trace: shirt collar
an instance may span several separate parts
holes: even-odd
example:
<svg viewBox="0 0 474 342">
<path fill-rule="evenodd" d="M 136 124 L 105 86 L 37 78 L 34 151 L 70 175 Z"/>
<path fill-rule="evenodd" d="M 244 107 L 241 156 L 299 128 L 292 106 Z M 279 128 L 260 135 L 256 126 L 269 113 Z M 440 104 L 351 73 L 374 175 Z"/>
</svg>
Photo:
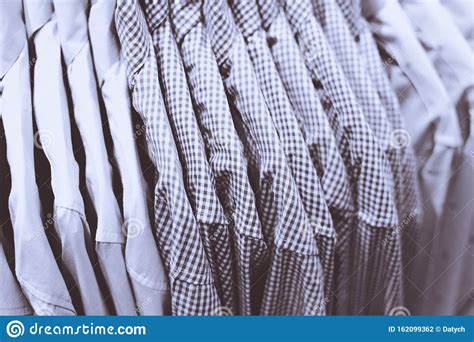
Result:
<svg viewBox="0 0 474 342">
<path fill-rule="evenodd" d="M 0 22 L 2 22 L 2 28 L 0 31 L 0 80 L 4 76 L 13 65 L 21 52 L 26 42 L 25 24 L 22 18 L 22 6 L 21 1 L 12 1 L 8 0 L 1 3 L 2 8 L 0 12 Z"/>
<path fill-rule="evenodd" d="M 115 28 L 114 17 L 116 2 L 115 0 L 93 0 L 89 15 L 89 35 L 94 58 L 94 63 L 97 76 L 100 84 L 103 82 L 106 72 L 120 57 L 120 49 L 118 45 Z"/>
<path fill-rule="evenodd" d="M 144 15 L 137 1 L 138 0 L 118 0 L 115 15 L 115 20 L 118 34 L 122 44 L 121 49 L 122 53 L 127 61 L 127 66 L 129 85 L 133 88 L 135 76 L 144 65 L 148 56 L 150 55 L 151 45 L 151 38 Z"/>
<path fill-rule="evenodd" d="M 361 13 L 360 0 L 335 0 L 338 4 L 341 11 L 345 18 L 352 35 L 357 39 L 360 35 L 362 31 L 362 20 Z"/>
<path fill-rule="evenodd" d="M 170 15 L 174 32 L 178 43 L 179 45 L 183 39 L 190 30 L 202 20 L 202 15 L 201 10 L 202 4 L 200 0 L 185 0 L 183 1 L 172 1 L 170 4 Z"/>
<path fill-rule="evenodd" d="M 309 0 L 279 0 L 281 6 L 285 12 L 288 21 L 291 26 L 297 29 L 301 28 L 309 19 L 313 15 L 312 10 L 312 5 Z"/>
<path fill-rule="evenodd" d="M 264 29 L 265 30 L 269 30 L 270 27 L 279 14 L 279 7 L 276 1 L 278 0 L 257 0 L 258 7 L 261 19 L 261 24 Z"/>
<path fill-rule="evenodd" d="M 66 65 L 69 65 L 83 48 L 88 41 L 87 10 L 87 1 L 83 0 L 68 1 L 60 0 L 53 0 L 54 9 L 57 19 L 59 36 L 61 41 L 61 50 L 62 50 Z"/>
<path fill-rule="evenodd" d="M 236 33 L 235 28 L 235 24 L 230 15 L 228 7 L 222 0 L 204 0 L 203 7 L 203 15 L 209 39 L 218 64 L 221 65 L 225 62 L 234 42 Z"/>
<path fill-rule="evenodd" d="M 153 33 L 164 21 L 168 15 L 168 4 L 167 0 L 142 0 L 141 2 L 143 10 L 150 32 Z"/>
<path fill-rule="evenodd" d="M 53 8 L 51 0 L 24 0 L 25 22 L 28 35 L 30 37 L 39 29 L 48 22 L 51 17 L 53 13 Z"/>
<path fill-rule="evenodd" d="M 243 1 L 239 0 L 230 1 L 230 7 L 234 16 L 235 21 L 237 25 L 242 33 L 244 39 L 248 39 L 256 32 L 261 28 L 261 22 L 259 14 L 257 5 L 255 0 L 247 0 Z"/>
</svg>

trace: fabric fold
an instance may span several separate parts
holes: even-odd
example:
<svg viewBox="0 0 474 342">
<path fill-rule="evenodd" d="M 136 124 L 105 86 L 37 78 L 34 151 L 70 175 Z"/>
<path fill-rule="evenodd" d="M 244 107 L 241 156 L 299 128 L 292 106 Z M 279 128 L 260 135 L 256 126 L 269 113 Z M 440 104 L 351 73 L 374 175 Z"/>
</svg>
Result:
<svg viewBox="0 0 474 342">
<path fill-rule="evenodd" d="M 323 106 L 327 114 L 350 176 L 351 184 L 356 195 L 357 227 L 352 238 L 354 247 L 352 259 L 354 274 L 351 280 L 352 284 L 351 307 L 353 314 L 375 314 L 388 313 L 391 309 L 403 303 L 400 250 L 397 240 L 391 241 L 390 236 L 399 222 L 394 200 L 391 172 L 382 148 L 365 119 L 357 100 L 325 36 L 323 30 L 313 15 L 307 9 L 312 7 L 310 1 L 280 1 L 297 41 L 314 84 L 320 95 Z M 385 241 L 393 242 L 384 245 Z"/>
<path fill-rule="evenodd" d="M 333 226 L 333 222 L 324 198 L 319 178 L 310 156 L 294 112 L 268 47 L 265 35 L 261 27 L 261 22 L 256 2 L 234 2 L 231 7 L 237 25 L 241 31 L 246 41 L 246 48 L 253 66 L 259 86 L 265 99 L 273 123 L 277 132 L 297 189 L 310 222 L 318 245 L 319 257 L 323 270 L 325 290 L 325 296 L 328 296 L 332 289 L 336 238 L 336 233 Z M 324 305 L 319 304 L 320 313 L 324 314 L 326 310 Z"/>
<path fill-rule="evenodd" d="M 119 315 L 136 315 L 135 301 L 127 273 L 124 257 L 125 236 L 121 214 L 112 186 L 112 171 L 109 161 L 105 143 L 95 76 L 88 33 L 86 10 L 87 2 L 82 0 L 74 2 L 58 0 L 53 1 L 58 24 L 58 29 L 73 106 L 74 116 L 81 138 L 86 158 L 85 169 L 86 184 L 97 219 L 97 225 L 95 231 L 96 251 L 100 267 L 105 280 L 106 290 L 104 296 L 108 298 L 113 312 Z"/>
<path fill-rule="evenodd" d="M 159 25 L 154 24 L 155 18 L 149 17 L 151 13 L 163 13 L 168 14 L 168 1 L 162 1 L 158 2 L 142 1 L 145 8 L 145 15 L 150 28 L 155 27 L 151 33 L 155 48 L 163 94 L 164 102 L 182 165 L 185 188 L 198 225 L 200 229 L 200 233 L 222 304 L 233 312 L 237 312 L 235 287 L 233 286 L 234 276 L 229 231 L 230 220 L 227 219 L 214 187 L 215 182 L 208 163 L 203 140 L 195 115 L 182 61 L 172 32 L 169 16 L 160 21 Z"/>
<path fill-rule="evenodd" d="M 306 213 L 290 170 L 280 141 L 261 91 L 242 37 L 235 26 L 227 5 L 222 1 L 204 1 L 203 11 L 207 32 L 220 69 L 221 77 L 224 84 L 233 118 L 247 158 L 256 197 L 264 237 L 270 248 L 264 272 L 260 285 L 255 288 L 255 298 L 262 297 L 259 313 L 265 315 L 315 314 L 321 307 L 324 295 L 321 264 L 319 258 L 319 251 L 314 235 L 313 226 Z"/>
<path fill-rule="evenodd" d="M 441 0 L 441 4 L 448 10 L 451 15 L 453 20 L 463 34 L 465 38 L 469 44 L 472 51 L 474 51 L 474 24 L 472 20 L 472 15 L 474 11 L 474 5 L 469 1 L 461 1 Z"/>
<path fill-rule="evenodd" d="M 326 38 L 331 45 L 363 112 L 364 117 L 374 133 L 389 163 L 392 174 L 389 180 L 393 179 L 392 185 L 400 221 L 410 214 L 416 216 L 418 210 L 416 202 L 407 203 L 409 199 L 415 198 L 412 194 L 415 190 L 408 187 L 410 179 L 406 178 L 401 167 L 403 158 L 402 151 L 392 140 L 392 136 L 397 134 L 388 118 L 387 110 L 383 105 L 373 81 L 368 72 L 356 41 L 352 35 L 352 31 L 360 32 L 360 28 L 351 30 L 336 2 L 332 1 L 323 0 L 312 2 L 317 17 L 325 33 Z M 406 205 L 412 205 L 406 215 L 404 211 Z M 361 37 L 359 33 L 356 37 L 359 41 Z"/>
<path fill-rule="evenodd" d="M 344 1 L 340 0 L 339 5 L 357 46 L 364 68 L 368 75 L 386 112 L 386 117 L 391 125 L 389 154 L 392 158 L 392 170 L 395 176 L 395 191 L 397 207 L 400 219 L 399 234 L 402 238 L 401 244 L 404 269 L 404 274 L 409 274 L 409 267 L 416 252 L 416 241 L 420 226 L 421 205 L 420 194 L 416 172 L 416 162 L 412 142 L 409 138 L 403 115 L 400 110 L 397 96 L 391 86 L 376 44 L 368 24 L 362 16 L 361 5 L 359 0 Z M 393 167 L 395 162 L 397 167 Z"/>
<path fill-rule="evenodd" d="M 61 260 L 61 270 L 71 295 L 77 314 L 94 315 L 108 314 L 92 264 L 95 258 L 90 230 L 86 220 L 83 202 L 79 188 L 79 168 L 74 157 L 72 142 L 66 91 L 63 81 L 63 73 L 61 61 L 61 51 L 57 28 L 56 19 L 52 12 L 52 4 L 45 1 L 42 7 L 30 6 L 31 1 L 25 0 L 26 19 L 31 29 L 30 34 L 35 54 L 33 89 L 33 102 L 35 119 L 38 129 L 37 134 L 41 147 L 49 162 L 51 173 L 51 181 L 54 197 L 54 227 L 60 240 L 61 248 L 60 254 Z M 39 26 L 39 18 L 46 18 L 49 13 L 49 18 Z"/>
<path fill-rule="evenodd" d="M 458 281 L 459 288 L 466 288 L 465 278 L 463 274 L 463 264 L 472 260 L 467 253 L 459 252 L 459 248 L 450 246 L 450 241 L 457 241 L 465 249 L 472 249 L 472 216 L 466 210 L 466 202 L 469 209 L 470 200 L 462 189 L 471 185 L 474 174 L 472 166 L 468 160 L 473 158 L 469 154 L 472 149 L 472 123 L 474 119 L 467 104 L 469 95 L 474 93 L 474 54 L 468 43 L 447 10 L 443 7 L 440 1 L 405 0 L 401 2 L 405 12 L 410 19 L 418 39 L 429 57 L 457 113 L 457 122 L 461 128 L 462 140 L 462 149 L 455 157 L 449 178 L 445 178 L 446 190 L 441 216 L 433 235 L 425 235 L 423 240 L 416 241 L 423 245 L 429 244 L 430 269 L 425 275 L 425 289 L 426 295 L 436 300 L 421 300 L 419 307 L 420 312 L 434 314 L 455 314 L 459 312 L 472 312 L 474 306 L 465 303 L 465 291 L 453 291 L 449 297 L 442 299 L 442 293 L 449 289 L 453 288 L 453 283 Z M 414 270 L 422 268 L 424 263 L 421 259 L 421 263 L 414 264 Z M 439 25 L 441 21 L 443 25 L 441 30 Z M 454 218 L 456 225 L 451 222 Z"/>
<path fill-rule="evenodd" d="M 332 288 L 324 294 L 328 314 L 341 314 L 349 312 L 350 280 L 352 274 L 351 267 L 351 235 L 354 228 L 355 207 L 353 194 L 350 185 L 346 167 L 338 148 L 335 137 L 313 84 L 299 49 L 283 12 L 278 9 L 274 0 L 258 0 L 259 8 L 263 28 L 267 28 L 266 34 L 268 43 L 276 66 L 300 125 L 314 166 L 321 182 L 324 198 L 328 206 L 337 235 L 337 241 L 334 258 L 334 280 Z"/>
<path fill-rule="evenodd" d="M 0 307 L 0 315 L 31 315 L 33 311 L 21 289 L 15 277 L 12 272 L 5 256 L 2 244 L 5 242 L 1 241 L 0 244 L 0 271 L 1 275 L 0 288 L 0 298 L 1 302 Z M 1 231 L 0 234 L 4 234 Z M 1 227 L 2 231 L 3 227 Z"/>
<path fill-rule="evenodd" d="M 184 3 L 173 3 L 170 8 L 172 25 L 177 43 L 180 50 L 195 110 L 196 117 L 200 126 L 210 166 L 215 180 L 216 192 L 221 201 L 226 215 L 230 222 L 232 254 L 235 273 L 234 285 L 237 289 L 236 309 L 235 314 L 248 315 L 252 314 L 252 303 L 251 290 L 259 276 L 259 266 L 267 248 L 264 242 L 254 196 L 247 173 L 247 163 L 244 156 L 242 145 L 237 135 L 216 61 L 202 22 L 201 9 L 201 3 L 189 1 Z M 218 240 L 226 237 L 216 230 L 214 239 Z"/>
<path fill-rule="evenodd" d="M 170 279 L 172 312 L 175 315 L 217 315 L 221 306 L 210 267 L 202 243 L 199 230 L 185 191 L 181 166 L 163 100 L 159 80 L 158 67 L 151 36 L 143 13 L 137 1 L 118 0 L 115 15 L 116 25 L 122 49 L 128 67 L 129 87 L 132 92 L 132 104 L 144 121 L 149 155 L 157 172 L 154 193 L 155 232 L 160 250 Z"/>
<path fill-rule="evenodd" d="M 405 119 L 408 136 L 415 150 L 420 188 L 420 194 L 422 206 L 419 233 L 415 241 L 419 246 L 421 241 L 426 241 L 422 244 L 427 252 L 416 254 L 410 263 L 407 275 L 407 305 L 411 313 L 419 313 L 426 277 L 430 270 L 426 271 L 426 265 L 430 263 L 429 251 L 431 247 L 425 244 L 433 240 L 445 206 L 451 176 L 462 145 L 462 135 L 455 111 L 448 94 L 422 46 L 418 40 L 409 19 L 397 1 L 387 0 L 384 6 L 371 17 L 369 23 L 379 46 L 389 61 L 386 69 L 390 77 L 391 86 L 398 95 L 401 111 Z"/>
<path fill-rule="evenodd" d="M 118 38 L 115 33 L 115 25 L 114 16 L 116 2 L 107 0 L 94 0 L 89 15 L 89 33 L 95 68 L 102 97 L 106 107 L 108 122 L 112 138 L 115 158 L 117 162 L 121 178 L 123 190 L 122 202 L 124 221 L 123 229 L 126 236 L 125 251 L 125 262 L 136 302 L 137 311 L 138 315 L 158 315 L 171 314 L 170 297 L 167 275 L 155 241 L 148 208 L 147 198 L 148 190 L 142 173 L 133 124 L 130 97 L 128 90 L 125 61 L 120 58 L 120 49 Z"/>
<path fill-rule="evenodd" d="M 7 70 L 1 81 L 3 89 L 1 115 L 4 126 L 7 146 L 7 158 L 11 172 L 11 189 L 9 199 L 9 206 L 11 221 L 14 233 L 15 263 L 15 272 L 19 283 L 36 315 L 72 315 L 76 313 L 69 294 L 47 239 L 41 218 L 41 206 L 37 186 L 35 181 L 33 149 L 34 145 L 29 67 L 29 58 L 26 34 L 22 17 L 23 13 L 21 2 L 8 2 L 9 8 L 2 8 L 0 19 L 5 23 L 8 17 L 14 18 L 13 22 L 22 27 L 22 33 L 21 41 L 23 45 L 12 65 L 8 65 Z M 1 51 L 9 50 L 7 46 L 0 46 Z M 9 38 L 9 30 L 2 31 Z M 13 30 L 14 26 L 8 26 Z"/>
<path fill-rule="evenodd" d="M 25 34 L 24 21 L 18 20 L 18 13 L 22 11 L 21 7 L 21 3 L 19 4 L 12 1 L 2 1 L 1 5 L 1 9 L 3 13 L 2 18 L 2 29 L 0 33 L 0 45 L 2 48 L 0 52 L 0 79 L 2 79 L 15 62 L 19 56 L 24 47 L 24 38 Z"/>
</svg>

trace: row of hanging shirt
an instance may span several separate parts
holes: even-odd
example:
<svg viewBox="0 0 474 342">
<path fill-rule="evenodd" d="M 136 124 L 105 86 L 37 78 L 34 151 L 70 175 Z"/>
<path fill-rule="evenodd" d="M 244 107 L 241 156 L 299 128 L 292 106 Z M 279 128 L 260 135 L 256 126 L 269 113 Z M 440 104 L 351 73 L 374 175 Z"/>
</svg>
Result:
<svg viewBox="0 0 474 342">
<path fill-rule="evenodd" d="M 426 247 L 418 243 L 423 229 L 433 232 L 431 217 L 440 222 L 452 171 L 465 143 L 453 104 L 429 59 L 423 60 L 430 72 L 409 72 L 403 68 L 415 51 L 426 56 L 402 7 L 395 1 L 269 0 L 247 1 L 173 1 L 99 0 L 94 1 L 28 0 L 2 2 L 1 15 L 6 28 L 1 33 L 2 119 L 5 131 L 6 153 L 11 181 L 8 208 L 2 208 L 2 283 L 0 312 L 10 314 L 229 315 L 389 314 L 415 297 L 412 275 L 421 273 L 413 262 Z M 39 192 L 45 184 L 36 184 L 34 148 L 45 154 L 50 168 L 50 187 L 55 200 L 51 213 L 43 216 Z M 415 23 L 418 12 L 442 11 L 439 2 L 404 2 Z M 427 104 L 426 95 L 444 106 L 441 112 L 411 107 Z M 400 80 L 404 78 L 412 88 L 410 101 Z M 380 55 L 376 44 L 394 60 L 387 64 Z M 113 176 L 116 168 L 121 190 L 114 192 Z M 416 80 L 430 76 L 430 84 L 417 87 Z M 443 99 L 426 88 L 439 86 Z M 371 22 L 370 26 L 361 13 L 361 4 Z M 464 39 L 452 21 L 449 28 Z M 151 170 L 154 176 L 150 183 L 144 178 Z M 458 85 L 464 92 L 473 82 Z M 393 77 L 395 66 L 402 76 Z M 463 71 L 473 66 L 462 62 Z M 446 172 L 437 172 L 442 162 Z M 9 190 L 2 186 L 3 199 Z M 426 30 L 435 29 L 431 21 Z M 410 42 L 412 50 L 402 48 Z"/>
</svg>

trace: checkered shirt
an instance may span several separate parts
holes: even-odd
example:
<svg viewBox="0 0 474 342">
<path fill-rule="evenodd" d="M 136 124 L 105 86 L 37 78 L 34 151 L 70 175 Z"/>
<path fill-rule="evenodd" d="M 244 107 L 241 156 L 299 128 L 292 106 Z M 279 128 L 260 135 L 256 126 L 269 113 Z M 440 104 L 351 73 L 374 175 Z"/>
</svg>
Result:
<svg viewBox="0 0 474 342">
<path fill-rule="evenodd" d="M 353 238 L 353 268 L 351 299 L 351 308 L 354 313 L 379 313 L 400 304 L 401 297 L 400 252 L 394 242 L 383 246 L 398 223 L 391 180 L 391 173 L 380 145 L 366 122 L 355 97 L 325 38 L 322 28 L 308 10 L 312 6 L 308 0 L 292 1 L 280 0 L 304 56 L 307 67 L 311 74 L 315 87 L 319 90 L 323 106 L 326 110 L 348 170 L 356 197 L 356 202 L 358 213 L 358 226 Z M 369 279 L 369 275 L 382 277 L 381 281 L 374 282 Z M 382 298 L 384 302 L 374 302 L 378 298 Z"/>
<path fill-rule="evenodd" d="M 345 18 L 348 27 L 352 35 L 356 41 L 359 41 L 361 34 L 363 30 L 363 25 L 361 20 L 361 7 L 360 0 L 335 0 Z"/>
<path fill-rule="evenodd" d="M 357 45 L 337 4 L 332 0 L 312 0 L 314 11 L 319 22 L 324 31 L 327 40 L 330 44 L 344 73 L 363 111 L 364 116 L 378 139 L 385 152 L 390 148 L 390 137 L 391 127 L 384 109 L 361 60 Z"/>
<path fill-rule="evenodd" d="M 271 242 L 272 250 L 266 274 L 266 280 L 260 313 L 264 315 L 277 314 L 322 314 L 323 286 L 321 280 L 321 265 L 319 260 L 317 243 L 314 237 L 310 221 L 307 217 L 294 180 L 291 175 L 282 147 L 255 76 L 243 39 L 236 30 L 228 9 L 221 1 L 205 1 L 203 7 L 207 30 L 221 69 L 221 73 L 235 120 L 248 155 L 251 171 L 259 180 L 255 187 L 258 207 L 266 239 Z M 229 48 L 225 51 L 221 51 L 223 46 Z M 225 38 L 231 41 L 221 41 Z"/>
<path fill-rule="evenodd" d="M 395 200 L 401 225 L 407 220 L 416 223 L 410 215 L 416 215 L 416 203 L 408 201 L 415 199 L 413 188 L 414 183 L 413 172 L 407 180 L 404 170 L 404 161 L 405 157 L 403 152 L 391 138 L 397 136 L 399 131 L 394 131 L 385 108 L 382 103 L 371 76 L 368 70 L 367 60 L 361 54 L 360 43 L 362 26 L 353 19 L 354 15 L 357 11 L 356 5 L 360 5 L 357 0 L 353 3 L 350 11 L 349 1 L 344 1 L 345 16 L 333 0 L 313 0 L 314 8 L 327 37 L 335 51 L 339 61 L 356 96 L 364 111 L 365 117 L 383 147 L 391 168 L 393 177 Z M 407 184 L 411 185 L 411 193 L 405 188 Z M 405 211 L 408 204 L 408 212 Z M 354 37 L 352 32 L 356 33 Z"/>
<path fill-rule="evenodd" d="M 358 47 L 341 11 L 337 4 L 331 0 L 313 0 L 315 12 L 325 32 L 326 37 L 332 46 L 343 70 L 364 112 L 364 116 L 381 144 L 390 165 L 392 172 L 394 184 L 394 190 L 397 208 L 403 207 L 404 180 L 402 169 L 402 158 L 400 150 L 391 142 L 391 137 L 393 130 L 384 107 L 374 86 L 361 57 Z M 399 215 L 401 221 L 403 216 Z"/>
<path fill-rule="evenodd" d="M 152 42 L 144 16 L 136 0 L 118 0 L 116 11 L 116 24 L 124 56 L 128 66 L 129 77 L 133 106 L 143 119 L 146 126 L 146 134 L 150 156 L 158 172 L 154 198 L 156 234 L 159 246 L 168 271 L 171 285 L 172 311 L 174 315 L 210 315 L 219 310 L 220 302 L 206 255 L 202 244 L 198 225 L 195 219 L 184 188 L 182 172 L 171 130 L 164 106 L 160 88 L 156 57 L 153 49 Z"/>
<path fill-rule="evenodd" d="M 396 138 L 396 132 L 405 131 L 403 118 L 400 112 L 398 100 L 391 86 L 387 75 L 384 69 L 376 44 L 372 35 L 368 24 L 362 16 L 360 6 L 360 0 L 349 0 L 351 1 L 338 0 L 339 5 L 354 39 L 357 43 L 360 57 L 364 66 L 364 71 L 368 72 L 368 76 L 377 92 L 381 103 L 385 109 L 386 115 L 392 129 L 390 140 L 391 145 L 396 145 L 394 149 L 398 150 L 398 178 L 395 179 L 396 200 L 400 216 L 400 221 L 416 213 L 418 205 L 418 190 L 416 185 L 414 152 L 410 145 L 404 146 L 400 146 L 392 139 Z M 394 176 L 397 177 L 397 175 L 394 170 Z"/>
<path fill-rule="evenodd" d="M 420 205 L 420 197 L 416 174 L 416 161 L 413 147 L 409 144 L 399 144 L 397 146 L 400 157 L 400 172 L 402 181 L 396 184 L 396 199 L 400 220 L 400 228 L 403 232 L 402 249 L 403 264 L 406 265 L 412 260 L 415 249 L 414 241 L 416 241 L 419 224 L 418 216 Z M 367 22 L 361 15 L 359 10 L 360 28 L 359 52 L 374 85 L 378 92 L 381 101 L 384 106 L 389 120 L 395 133 L 391 135 L 393 140 L 396 136 L 395 132 L 407 132 L 405 126 L 404 120 L 400 110 L 397 96 L 392 88 L 378 51 L 377 45 L 373 37 Z"/>
<path fill-rule="evenodd" d="M 397 97 L 391 86 L 376 45 L 368 24 L 361 13 L 360 0 L 337 0 L 342 13 L 354 38 L 358 45 L 360 56 L 383 105 L 392 128 L 391 143 L 396 143 L 399 164 L 398 169 L 398 176 L 395 180 L 395 192 L 400 221 L 400 228 L 402 232 L 402 256 L 404 266 L 412 260 L 415 249 L 414 242 L 417 236 L 419 207 L 420 203 L 418 186 L 416 176 L 416 165 L 414 152 L 411 145 L 398 144 L 395 140 L 398 134 L 402 134 L 406 131 Z"/>
<path fill-rule="evenodd" d="M 279 6 L 276 0 L 256 0 L 261 21 L 261 25 L 264 30 L 268 31 L 273 24 L 276 19 L 281 15 Z"/>
<path fill-rule="evenodd" d="M 249 2 L 235 1 L 231 7 L 237 24 L 247 43 L 247 51 L 253 64 L 256 76 L 270 112 L 275 127 L 278 133 L 288 163 L 307 214 L 312 223 L 320 254 L 320 259 L 323 269 L 326 293 L 330 291 L 332 285 L 334 262 L 334 252 L 336 241 L 336 235 L 329 210 L 325 201 L 318 175 L 312 161 L 297 119 L 277 70 L 267 43 L 265 33 L 261 28 L 261 21 L 256 3 Z"/>
<path fill-rule="evenodd" d="M 348 312 L 349 301 L 347 297 L 350 292 L 349 287 L 351 252 L 351 246 L 350 242 L 351 230 L 355 228 L 354 217 L 355 211 L 353 197 L 346 168 L 340 153 L 331 127 L 313 86 L 312 81 L 293 35 L 284 15 L 277 6 L 271 6 L 276 3 L 271 0 L 259 0 L 258 2 L 263 27 L 267 29 L 267 39 L 276 65 L 296 114 L 300 122 L 312 160 L 321 181 L 325 199 L 330 211 L 338 237 L 335 255 L 335 278 L 331 291 L 326 293 L 327 308 L 330 312 L 339 313 Z"/>
<path fill-rule="evenodd" d="M 263 258 L 267 253 L 267 248 L 264 240 L 256 206 L 254 194 L 247 173 L 247 162 L 244 156 L 242 145 L 238 137 L 227 101 L 226 95 L 212 49 L 203 26 L 201 12 L 201 3 L 192 1 L 171 4 L 171 15 L 174 33 L 182 56 L 197 117 L 203 136 L 210 166 L 214 175 L 218 195 L 222 202 L 226 213 L 231 220 L 231 238 L 233 249 L 233 261 L 235 269 L 234 285 L 238 294 L 238 307 L 234 312 L 243 315 L 250 315 L 252 311 L 252 303 L 251 292 L 253 284 L 258 280 L 259 274 L 258 270 Z"/>
<path fill-rule="evenodd" d="M 203 141 L 193 108 L 182 61 L 173 35 L 168 17 L 168 0 L 162 0 L 157 2 L 143 1 L 145 16 L 150 27 L 154 27 L 152 35 L 157 56 L 160 79 L 165 103 L 178 151 L 183 167 L 184 184 L 197 221 L 200 227 L 201 236 L 219 292 L 222 304 L 235 312 L 232 260 L 228 223 L 214 187 L 213 175 L 209 166 Z"/>
</svg>

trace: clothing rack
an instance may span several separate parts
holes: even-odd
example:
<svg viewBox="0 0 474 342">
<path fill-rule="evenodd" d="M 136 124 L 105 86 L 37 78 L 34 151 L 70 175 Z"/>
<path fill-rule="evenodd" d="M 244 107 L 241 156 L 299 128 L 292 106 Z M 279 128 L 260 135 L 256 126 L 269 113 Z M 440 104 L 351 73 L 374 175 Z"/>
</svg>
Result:
<svg viewBox="0 0 474 342">
<path fill-rule="evenodd" d="M 0 19 L 6 29 L 0 31 L 1 204 L 0 209 L 0 315 L 464 315 L 473 314 L 471 261 L 473 222 L 472 114 L 474 106 L 473 23 L 465 19 L 473 3 L 442 1 L 351 0 L 157 1 L 147 0 L 43 1 L 26 0 L 1 2 Z"/>
</svg>

